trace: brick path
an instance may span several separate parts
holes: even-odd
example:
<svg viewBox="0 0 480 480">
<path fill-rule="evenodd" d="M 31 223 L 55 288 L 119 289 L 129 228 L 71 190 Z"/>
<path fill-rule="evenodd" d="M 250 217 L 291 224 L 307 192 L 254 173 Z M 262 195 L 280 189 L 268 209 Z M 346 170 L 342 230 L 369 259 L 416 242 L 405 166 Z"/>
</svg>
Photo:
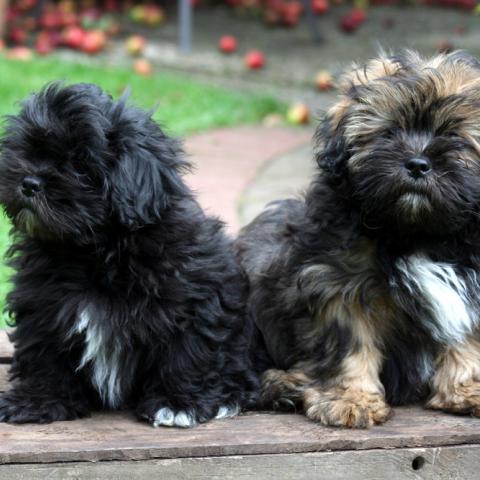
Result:
<svg viewBox="0 0 480 480">
<path fill-rule="evenodd" d="M 249 126 L 219 129 L 191 136 L 186 141 L 185 148 L 196 169 L 186 180 L 197 193 L 200 202 L 208 212 L 219 216 L 226 222 L 228 230 L 232 234 L 236 233 L 241 225 L 241 219 L 239 213 L 239 204 L 244 204 L 242 197 L 255 183 L 256 176 L 260 174 L 267 164 L 285 156 L 292 151 L 298 150 L 301 145 L 309 145 L 313 130 L 303 128 Z M 288 176 L 282 179 L 287 185 L 290 180 Z M 247 196 L 255 202 L 255 194 Z M 256 187 L 255 192 L 260 191 L 262 187 Z"/>
</svg>

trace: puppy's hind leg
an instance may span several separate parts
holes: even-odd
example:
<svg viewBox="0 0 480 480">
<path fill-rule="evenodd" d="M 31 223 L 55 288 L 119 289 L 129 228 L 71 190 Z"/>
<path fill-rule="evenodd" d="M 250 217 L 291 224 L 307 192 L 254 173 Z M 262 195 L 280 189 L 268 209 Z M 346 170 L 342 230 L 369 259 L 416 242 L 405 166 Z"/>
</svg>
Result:
<svg viewBox="0 0 480 480">
<path fill-rule="evenodd" d="M 298 403 L 302 401 L 303 395 L 305 390 L 312 382 L 308 376 L 300 370 L 294 369 L 286 370 L 270 369 L 263 374 L 259 404 L 260 408 L 272 408 L 276 410 L 295 409 Z"/>
</svg>

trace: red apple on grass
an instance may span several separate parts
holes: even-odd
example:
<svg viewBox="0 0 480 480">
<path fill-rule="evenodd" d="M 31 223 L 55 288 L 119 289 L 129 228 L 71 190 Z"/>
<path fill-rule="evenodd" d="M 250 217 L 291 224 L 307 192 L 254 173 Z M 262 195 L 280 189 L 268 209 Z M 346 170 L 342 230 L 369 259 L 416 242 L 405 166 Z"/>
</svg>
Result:
<svg viewBox="0 0 480 480">
<path fill-rule="evenodd" d="M 53 50 L 53 45 L 49 38 L 45 36 L 39 35 L 35 43 L 35 50 L 38 55 L 46 55 L 50 54 Z"/>
<path fill-rule="evenodd" d="M 134 62 L 133 67 L 134 71 L 138 74 L 142 76 L 149 76 L 152 74 L 153 70 L 152 64 L 147 60 L 145 59 L 139 59 Z"/>
<path fill-rule="evenodd" d="M 265 58 L 262 52 L 261 52 L 257 50 L 253 50 L 249 52 L 248 52 L 245 57 L 245 63 L 248 68 L 252 70 L 260 69 L 264 67 L 265 63 Z"/>
<path fill-rule="evenodd" d="M 219 46 L 220 51 L 227 54 L 235 52 L 237 48 L 237 43 L 236 38 L 230 35 L 225 35 L 220 38 L 218 46 Z"/>
<path fill-rule="evenodd" d="M 17 46 L 19 47 L 14 47 L 8 50 L 6 54 L 7 58 L 12 59 L 23 61 L 28 61 L 32 59 L 32 51 L 30 48 L 22 46 Z"/>
</svg>

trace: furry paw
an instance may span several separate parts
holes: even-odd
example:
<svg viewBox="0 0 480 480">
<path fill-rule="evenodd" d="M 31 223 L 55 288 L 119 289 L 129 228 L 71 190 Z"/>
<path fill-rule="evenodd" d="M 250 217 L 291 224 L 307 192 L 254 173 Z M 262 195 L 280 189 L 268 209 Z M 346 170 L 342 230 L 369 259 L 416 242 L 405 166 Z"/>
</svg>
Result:
<svg viewBox="0 0 480 480">
<path fill-rule="evenodd" d="M 288 371 L 275 369 L 270 369 L 263 374 L 259 404 L 263 408 L 272 408 L 276 410 L 282 410 L 295 408 L 296 403 L 301 399 L 304 391 L 312 381 L 302 372 L 293 370 Z"/>
<path fill-rule="evenodd" d="M 152 425 L 155 427 L 161 426 L 185 428 L 190 428 L 195 426 L 200 422 L 195 411 L 189 411 L 183 410 L 175 411 L 168 407 L 161 407 L 155 413 L 152 420 Z M 214 418 L 219 419 L 229 418 L 237 415 L 240 411 L 240 407 L 237 405 L 224 405 L 219 407 Z"/>
<path fill-rule="evenodd" d="M 427 402 L 426 407 L 433 409 L 442 410 L 448 412 L 457 413 L 472 414 L 475 416 L 480 417 L 480 382 L 472 382 L 470 383 L 461 385 L 453 386 L 446 392 L 438 392 L 433 395 L 431 399 Z"/>
<path fill-rule="evenodd" d="M 239 404 L 234 404 L 236 405 L 223 405 L 219 407 L 217 413 L 215 417 L 215 419 L 219 419 L 230 418 L 236 416 L 240 413 L 241 410 Z"/>
<path fill-rule="evenodd" d="M 66 405 L 61 402 L 54 399 L 48 399 L 44 398 L 38 399 L 24 399 L 14 394 L 10 395 L 7 393 L 0 397 L 0 422 L 16 423 L 20 424 L 27 423 L 38 423 L 43 424 L 58 421 L 73 420 L 88 415 L 88 411 L 82 407 L 76 408 L 71 405 Z"/>
<path fill-rule="evenodd" d="M 196 416 L 195 412 L 190 412 L 181 410 L 175 411 L 168 407 L 161 407 L 155 414 L 152 421 L 152 425 L 155 427 L 162 426 L 173 427 L 188 428 L 196 426 L 198 422 Z"/>
<path fill-rule="evenodd" d="M 326 425 L 353 428 L 368 428 L 376 424 L 380 424 L 386 421 L 391 414 L 391 409 L 386 403 L 383 396 L 379 394 L 374 394 L 362 391 L 358 391 L 339 388 L 325 391 L 310 388 L 305 391 L 304 397 L 305 411 L 308 418 Z"/>
</svg>

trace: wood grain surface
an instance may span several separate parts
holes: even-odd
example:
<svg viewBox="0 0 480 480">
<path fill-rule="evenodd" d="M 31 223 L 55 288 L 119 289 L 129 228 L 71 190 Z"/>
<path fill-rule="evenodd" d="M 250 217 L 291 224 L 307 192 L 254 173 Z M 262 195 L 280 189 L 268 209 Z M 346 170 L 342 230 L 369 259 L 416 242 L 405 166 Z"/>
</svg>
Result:
<svg viewBox="0 0 480 480">
<path fill-rule="evenodd" d="M 416 406 L 396 408 L 393 418 L 383 425 L 367 430 L 353 430 L 321 427 L 300 414 L 249 413 L 232 419 L 218 420 L 189 429 L 152 428 L 149 424 L 139 421 L 129 412 L 98 412 L 88 418 L 71 422 L 59 422 L 48 425 L 19 425 L 0 424 L 0 464 L 116 461 L 211 457 L 305 454 L 310 452 L 351 451 L 378 449 L 420 448 L 466 445 L 480 445 L 480 419 L 431 411 Z M 6 390 L 8 365 L 4 364 L 0 366 L 0 390 Z M 3 351 L 9 353 L 4 339 Z"/>
<path fill-rule="evenodd" d="M 384 480 L 478 480 L 480 468 L 480 446 L 461 446 L 457 447 L 437 447 L 421 449 L 375 450 L 266 455 L 213 457 L 207 458 L 186 458 L 166 460 L 149 460 L 134 462 L 121 461 L 60 463 L 54 464 L 0 465 L 0 480 L 63 480 L 67 478 L 73 478 L 77 480 L 117 480 L 121 479 L 136 480 L 237 480 Z"/>
<path fill-rule="evenodd" d="M 6 330 L 0 330 L 0 363 L 2 363 L 9 362 L 11 358 L 13 351 L 13 347 L 9 341 L 8 339 Z"/>
</svg>

